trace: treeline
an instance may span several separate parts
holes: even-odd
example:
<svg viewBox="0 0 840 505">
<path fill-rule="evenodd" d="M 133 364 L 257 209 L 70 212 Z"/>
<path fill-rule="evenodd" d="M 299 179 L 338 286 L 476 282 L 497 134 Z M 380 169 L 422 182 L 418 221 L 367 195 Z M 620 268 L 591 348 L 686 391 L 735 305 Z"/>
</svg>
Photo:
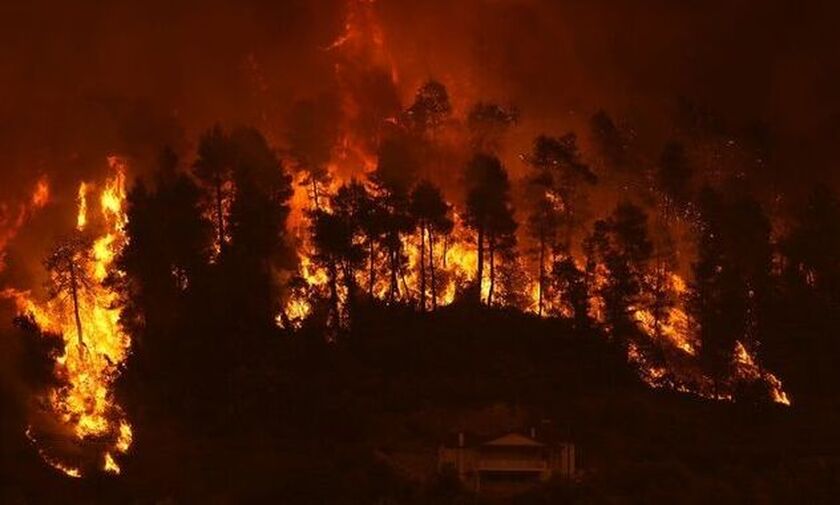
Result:
<svg viewBox="0 0 840 505">
<path fill-rule="evenodd" d="M 830 191 L 818 190 L 790 218 L 785 234 L 771 234 L 771 221 L 741 178 L 723 190 L 704 184 L 683 144 L 668 142 L 653 170 L 634 172 L 625 134 L 603 111 L 592 118 L 591 133 L 602 173 L 597 175 L 580 151 L 576 135 L 539 135 L 523 158 L 528 174 L 512 182 L 499 154 L 507 132 L 519 120 L 516 109 L 485 102 L 476 104 L 465 119 L 470 153 L 464 165 L 444 167 L 457 173 L 461 192 L 454 204 L 441 187 L 434 147 L 453 119 L 446 87 L 433 81 L 420 88 L 413 104 L 383 125 L 374 171 L 339 185 L 331 179 L 329 138 L 306 102 L 290 129 L 287 167 L 257 130 L 212 128 L 202 136 L 190 171 L 179 170 L 174 153 L 165 150 L 153 180 L 139 180 L 129 195 L 128 244 L 119 260 L 124 301 L 123 322 L 135 339 L 135 359 L 148 363 L 139 369 L 165 374 L 201 359 L 209 373 L 264 356 L 263 345 L 277 334 L 305 326 L 322 328 L 325 340 L 337 340 L 353 323 L 355 309 L 366 304 L 404 305 L 426 312 L 452 301 L 513 308 L 570 320 L 577 330 L 600 329 L 625 350 L 641 355 L 644 365 L 666 371 L 660 381 L 673 381 L 674 360 L 690 360 L 711 383 L 712 393 L 770 397 L 755 381 L 738 378 L 736 348 L 740 345 L 762 367 L 766 366 L 791 384 L 794 396 L 824 394 L 838 379 L 830 363 L 838 351 L 834 331 L 840 323 L 834 315 L 839 296 L 840 203 Z M 616 175 L 636 182 L 615 209 L 600 218 L 590 199 L 600 184 Z M 294 175 L 309 191 L 308 236 L 291 236 L 287 224 Z M 670 231 L 680 225 L 693 232 L 696 255 L 687 287 L 674 280 L 680 246 Z M 456 257 L 468 248 L 475 257 L 474 268 L 465 269 Z M 196 351 L 194 338 L 215 350 L 206 360 Z M 675 331 L 674 309 L 683 309 L 684 325 Z M 306 256 L 307 272 L 302 276 L 297 250 Z M 288 307 L 295 301 L 307 307 L 295 315 Z"/>
</svg>

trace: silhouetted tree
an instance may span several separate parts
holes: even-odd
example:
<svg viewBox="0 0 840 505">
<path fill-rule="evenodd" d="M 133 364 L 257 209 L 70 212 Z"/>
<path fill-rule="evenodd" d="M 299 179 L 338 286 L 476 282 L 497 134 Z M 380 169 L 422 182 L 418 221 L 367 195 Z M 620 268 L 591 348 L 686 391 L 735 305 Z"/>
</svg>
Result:
<svg viewBox="0 0 840 505">
<path fill-rule="evenodd" d="M 562 210 L 559 206 L 558 198 L 553 191 L 552 184 L 552 179 L 548 173 L 540 171 L 529 180 L 528 192 L 531 209 L 527 223 L 527 229 L 531 237 L 538 242 L 538 316 L 543 314 L 546 287 L 546 271 L 547 253 L 551 252 L 553 257 L 557 247 L 557 236 L 560 223 Z"/>
<path fill-rule="evenodd" d="M 589 314 L 589 291 L 585 273 L 575 263 L 574 259 L 568 255 L 554 262 L 552 270 L 552 277 L 555 289 L 559 294 L 564 305 L 571 310 L 576 329 L 580 330 L 588 328 L 591 324 Z"/>
<path fill-rule="evenodd" d="M 405 120 L 411 129 L 420 134 L 432 132 L 444 124 L 451 113 L 452 109 L 446 87 L 438 81 L 429 80 L 420 87 L 416 94 L 414 102 L 405 112 Z"/>
<path fill-rule="evenodd" d="M 659 241 L 655 243 L 654 252 L 651 258 L 651 266 L 646 289 L 649 293 L 649 299 L 647 303 L 653 322 L 653 336 L 658 342 L 661 338 L 663 325 L 667 322 L 671 309 L 677 304 L 677 293 L 674 292 L 672 275 L 676 267 L 675 246 L 671 237 L 667 230 L 663 230 Z"/>
<path fill-rule="evenodd" d="M 329 288 L 330 316 L 327 323 L 334 329 L 340 327 L 346 319 L 346 315 L 342 309 L 339 285 L 342 279 L 348 297 L 352 297 L 355 286 L 354 271 L 363 264 L 365 257 L 363 247 L 354 240 L 358 224 L 353 221 L 350 214 L 345 211 L 332 213 L 321 210 L 316 210 L 311 217 L 312 227 L 311 231 L 312 241 L 315 248 L 314 261 L 326 269 L 328 276 Z"/>
<path fill-rule="evenodd" d="M 812 192 L 804 206 L 794 214 L 794 226 L 785 238 L 783 246 L 788 261 L 786 267 L 789 282 L 796 283 L 801 289 L 805 288 L 823 297 L 824 303 L 830 306 L 837 306 L 840 302 L 840 199 L 824 186 L 817 186 Z"/>
<path fill-rule="evenodd" d="M 530 205 L 528 220 L 528 232 L 537 241 L 538 285 L 538 314 L 542 314 L 544 310 L 545 293 L 547 286 L 547 264 L 553 263 L 555 255 L 559 252 L 568 254 L 573 230 L 579 220 L 578 214 L 583 203 L 578 187 L 581 183 L 594 184 L 596 178 L 586 165 L 581 162 L 574 134 L 569 134 L 561 138 L 540 136 L 535 139 L 532 152 L 524 157 L 532 169 L 528 182 L 527 194 Z M 561 226 L 565 231 L 562 241 L 558 235 Z M 546 256 L 549 252 L 553 255 L 550 259 Z"/>
<path fill-rule="evenodd" d="M 740 195 L 729 202 L 708 187 L 701 192 L 699 203 L 701 223 L 697 262 L 694 266 L 693 312 L 701 328 L 702 347 L 700 357 L 718 388 L 730 378 L 736 339 L 749 350 L 756 351 L 766 320 L 772 252 L 769 243 L 770 226 L 759 205 L 752 199 Z"/>
<path fill-rule="evenodd" d="M 685 207 L 691 198 L 691 186 L 693 174 L 693 170 L 683 145 L 677 142 L 669 142 L 665 146 L 659 160 L 659 165 L 656 174 L 657 183 L 664 193 L 666 215 L 669 216 Z"/>
<path fill-rule="evenodd" d="M 229 254 L 223 261 L 223 267 L 230 276 L 226 281 L 234 287 L 232 299 L 245 316 L 244 320 L 273 327 L 280 297 L 279 271 L 293 269 L 296 258 L 289 246 L 285 233 L 289 210 L 288 201 L 292 194 L 291 177 L 286 174 L 276 154 L 259 131 L 252 128 L 239 128 L 232 132 L 230 138 L 234 181 L 236 193 L 230 212 L 230 226 L 231 244 Z"/>
<path fill-rule="evenodd" d="M 774 331 L 765 335 L 765 352 L 773 369 L 783 372 L 786 386 L 790 383 L 797 398 L 807 401 L 817 395 L 833 396 L 839 376 L 836 365 L 840 351 L 840 341 L 835 337 L 840 329 L 840 199 L 830 190 L 821 185 L 814 188 L 804 203 L 794 211 L 791 227 L 781 244 L 785 259 L 780 286 L 781 298 L 777 303 Z"/>
<path fill-rule="evenodd" d="M 211 225 L 201 214 L 201 191 L 187 174 L 177 172 L 177 156 L 168 148 L 162 151 L 151 190 L 141 178 L 128 193 L 127 200 L 127 222 L 125 230 L 128 239 L 117 260 L 118 269 L 125 274 L 123 286 L 124 290 L 123 324 L 138 333 L 142 328 L 134 325 L 151 326 L 152 332 L 163 332 L 170 322 L 178 293 L 186 292 L 197 278 L 204 275 L 210 257 Z"/>
<path fill-rule="evenodd" d="M 542 197 L 557 201 L 553 204 L 562 209 L 560 216 L 561 224 L 564 229 L 564 235 L 560 247 L 567 252 L 570 247 L 573 232 L 583 219 L 585 203 L 585 195 L 579 188 L 584 184 L 591 185 L 597 183 L 597 177 L 581 159 L 575 134 L 570 133 L 559 138 L 540 135 L 534 140 L 532 151 L 524 158 L 534 169 L 533 183 L 545 189 L 545 193 Z"/>
<path fill-rule="evenodd" d="M 644 278 L 653 249 L 647 230 L 647 216 L 641 208 L 629 203 L 620 203 L 607 220 L 600 220 L 595 223 L 593 232 L 587 240 L 586 248 L 591 260 L 603 267 L 605 277 L 600 284 L 597 294 L 602 298 L 604 306 L 604 320 L 613 336 L 624 341 L 634 342 L 638 346 L 649 347 L 647 342 L 642 338 L 634 319 L 634 311 L 640 307 L 644 292 Z M 652 349 L 644 348 L 643 352 L 652 357 Z"/>
<path fill-rule="evenodd" d="M 315 100 L 305 100 L 296 102 L 293 106 L 288 120 L 288 137 L 290 153 L 295 163 L 295 168 L 306 175 L 300 183 L 309 188 L 310 196 L 314 210 L 320 208 L 320 201 L 325 192 L 324 187 L 329 184 L 330 174 L 327 167 L 332 155 L 332 150 L 337 141 L 340 113 L 338 105 L 332 97 L 322 96 Z"/>
<path fill-rule="evenodd" d="M 332 200 L 332 205 L 336 214 L 340 216 L 349 224 L 356 228 L 354 232 L 362 235 L 367 253 L 368 269 L 368 295 L 372 300 L 374 296 L 376 245 L 384 232 L 385 220 L 384 209 L 380 208 L 380 203 L 368 190 L 362 182 L 354 179 L 348 183 L 341 186 Z"/>
<path fill-rule="evenodd" d="M 470 139 L 472 147 L 476 152 L 497 152 L 500 147 L 502 138 L 507 131 L 519 119 L 519 111 L 512 107 L 504 107 L 494 103 L 478 101 L 470 110 L 467 119 L 467 125 L 470 132 Z"/>
<path fill-rule="evenodd" d="M 44 265 L 49 275 L 47 287 L 51 298 L 67 296 L 70 300 L 73 309 L 79 349 L 83 349 L 87 346 L 84 341 L 82 321 L 80 315 L 82 297 L 94 287 L 96 281 L 90 276 L 90 270 L 93 259 L 91 250 L 92 242 L 88 236 L 80 231 L 59 240 L 55 245 L 45 260 Z"/>
<path fill-rule="evenodd" d="M 495 254 L 498 249 L 512 249 L 515 245 L 515 237 L 516 223 L 513 217 L 513 211 L 510 201 L 510 185 L 506 171 L 497 157 L 485 154 L 476 154 L 466 168 L 466 182 L 468 190 L 465 214 L 465 224 L 477 233 L 477 261 L 476 286 L 478 299 L 481 300 L 481 287 L 484 270 L 485 241 L 489 255 L 490 275 L 487 303 L 492 304 L 495 276 Z"/>
<path fill-rule="evenodd" d="M 220 250 L 224 248 L 227 240 L 226 233 L 225 199 L 231 196 L 226 194 L 226 185 L 231 181 L 231 167 L 232 163 L 229 138 L 220 125 L 216 125 L 201 136 L 198 147 L 198 157 L 194 164 L 194 173 L 201 182 L 212 191 L 212 207 L 217 235 L 218 246 Z"/>
<path fill-rule="evenodd" d="M 723 230 L 725 215 L 720 196 L 708 188 L 704 188 L 699 197 L 699 206 L 702 219 L 698 244 L 698 258 L 694 266 L 694 277 L 692 307 L 696 319 L 700 324 L 700 334 L 702 343 L 700 358 L 717 386 L 730 375 L 735 342 L 738 337 L 739 318 L 745 310 L 742 298 L 739 294 L 737 274 L 727 262 Z"/>
<path fill-rule="evenodd" d="M 377 168 L 369 177 L 374 186 L 377 209 L 381 209 L 382 225 L 382 244 L 387 253 L 390 276 L 388 299 L 391 303 L 399 294 L 399 282 L 403 275 L 406 259 L 403 248 L 402 236 L 410 232 L 414 227 L 409 207 L 410 201 L 409 191 L 417 177 L 418 169 L 417 159 L 410 145 L 410 139 L 405 136 L 394 136 L 384 140 L 380 147 Z"/>
<path fill-rule="evenodd" d="M 623 168 L 627 161 L 627 149 L 626 140 L 620 130 L 613 121 L 611 117 L 603 110 L 599 110 L 590 120 L 590 129 L 596 148 L 609 165 L 615 168 Z"/>
<path fill-rule="evenodd" d="M 213 223 L 204 218 L 202 206 L 203 195 L 193 178 L 177 169 L 177 156 L 169 149 L 164 149 L 160 156 L 158 169 L 151 178 L 152 185 L 139 178 L 127 195 L 126 243 L 116 261 L 117 270 L 123 274 L 108 278 L 120 291 L 122 307 L 120 323 L 132 337 L 132 352 L 122 380 L 134 407 L 141 404 L 143 412 L 199 407 L 199 412 L 190 412 L 201 418 L 203 414 L 193 391 L 217 388 L 232 362 L 227 351 L 228 340 L 215 338 L 205 325 L 212 326 L 213 306 L 209 296 L 208 271 L 214 232 Z M 214 345 L 207 346 L 208 339 L 215 340 Z"/>
<path fill-rule="evenodd" d="M 436 230 L 446 234 L 452 229 L 453 223 L 449 215 L 449 207 L 445 201 L 439 189 L 430 182 L 424 180 L 416 185 L 411 195 L 411 213 L 420 233 L 420 259 L 419 264 L 420 270 L 419 274 L 420 306 L 421 311 L 426 311 L 426 236 L 428 236 L 429 267 L 431 274 L 431 290 L 432 306 L 434 310 L 437 306 L 434 254 L 434 238 Z"/>
</svg>

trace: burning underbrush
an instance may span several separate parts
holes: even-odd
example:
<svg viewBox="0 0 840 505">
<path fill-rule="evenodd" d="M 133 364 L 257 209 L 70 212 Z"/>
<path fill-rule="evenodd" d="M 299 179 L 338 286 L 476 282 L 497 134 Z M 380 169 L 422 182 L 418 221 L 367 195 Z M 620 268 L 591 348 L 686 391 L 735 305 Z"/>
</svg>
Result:
<svg viewBox="0 0 840 505">
<path fill-rule="evenodd" d="M 315 314 L 320 314 L 321 324 L 336 326 L 329 332 L 334 340 L 338 332 L 351 324 L 350 289 L 358 300 L 370 300 L 387 305 L 408 305 L 426 311 L 450 305 L 456 301 L 475 297 L 477 258 L 474 235 L 467 230 L 459 216 L 454 214 L 454 231 L 441 244 L 423 245 L 417 236 L 410 236 L 400 240 L 402 259 L 394 270 L 386 253 L 375 251 L 367 258 L 367 265 L 348 274 L 337 268 L 335 298 L 331 293 L 332 277 L 327 268 L 312 260 L 312 244 L 299 248 L 300 270 L 277 321 L 280 328 L 299 329 Z M 631 309 L 634 324 L 634 337 L 626 340 L 627 360 L 637 368 L 640 378 L 651 387 L 669 389 L 712 399 L 732 401 L 740 388 L 758 384 L 773 402 L 791 405 L 779 378 L 757 365 L 755 358 L 739 340 L 732 352 L 730 377 L 719 383 L 705 374 L 700 358 L 702 343 L 687 312 L 687 286 L 681 276 L 668 272 L 666 290 L 677 302 L 654 316 L 650 308 Z M 524 261 L 515 258 L 513 264 L 503 264 L 504 275 L 518 276 L 513 284 L 506 287 L 500 278 L 495 281 L 495 301 L 487 303 L 491 281 L 488 275 L 482 276 L 480 302 L 497 307 L 506 307 L 538 315 L 540 288 L 538 280 L 528 273 Z M 567 294 L 555 289 L 543 294 L 543 314 L 539 317 L 574 319 L 574 308 L 569 304 Z M 588 314 L 596 325 L 605 322 L 599 308 L 604 304 L 593 289 L 586 293 Z M 371 249 L 361 237 L 357 242 L 360 249 Z M 585 270 L 584 261 L 574 261 L 581 271 Z M 506 292 L 509 286 L 520 289 L 519 293 Z M 331 303 L 335 304 L 337 317 L 331 315 Z M 421 247 L 427 247 L 422 255 Z"/>
</svg>

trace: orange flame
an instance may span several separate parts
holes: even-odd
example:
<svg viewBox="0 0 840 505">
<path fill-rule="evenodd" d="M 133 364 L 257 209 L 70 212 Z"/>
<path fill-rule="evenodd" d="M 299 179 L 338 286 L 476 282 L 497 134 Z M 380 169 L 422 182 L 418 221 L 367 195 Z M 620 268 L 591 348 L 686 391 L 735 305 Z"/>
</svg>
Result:
<svg viewBox="0 0 840 505">
<path fill-rule="evenodd" d="M 70 429 L 78 442 L 96 442 L 105 444 L 101 469 L 117 474 L 120 470 L 113 454 L 127 452 L 132 442 L 132 431 L 120 406 L 114 402 L 112 386 L 119 373 L 119 368 L 129 352 L 130 341 L 119 325 L 120 310 L 116 292 L 105 285 L 106 277 L 113 272 L 113 262 L 125 243 L 126 164 L 121 158 L 111 156 L 107 159 L 112 175 L 105 183 L 100 193 L 98 222 L 103 230 L 94 237 L 91 254 L 93 259 L 86 274 L 95 282 L 80 292 L 79 303 L 80 320 L 84 331 L 84 346 L 77 345 L 73 306 L 69 301 L 60 297 L 43 302 L 34 300 L 28 292 L 8 291 L 3 294 L 13 297 L 20 313 L 31 315 L 43 330 L 61 335 L 64 341 L 63 354 L 57 358 L 55 365 L 56 373 L 66 378 L 66 384 L 52 389 L 48 395 L 49 409 L 54 416 Z M 83 182 L 79 188 L 78 210 L 76 224 L 79 231 L 89 232 L 92 222 L 89 215 L 88 199 L 92 186 Z M 81 476 L 81 470 L 39 450 L 47 463 L 70 476 Z M 37 201 L 43 201 L 44 190 L 38 190 Z"/>
</svg>

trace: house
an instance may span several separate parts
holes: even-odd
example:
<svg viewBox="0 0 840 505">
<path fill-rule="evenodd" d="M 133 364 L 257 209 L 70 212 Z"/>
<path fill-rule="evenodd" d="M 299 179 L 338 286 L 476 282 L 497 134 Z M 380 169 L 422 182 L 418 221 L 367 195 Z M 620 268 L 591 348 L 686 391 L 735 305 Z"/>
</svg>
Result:
<svg viewBox="0 0 840 505">
<path fill-rule="evenodd" d="M 572 479 L 575 474 L 575 446 L 568 442 L 553 442 L 538 438 L 533 428 L 526 435 L 520 432 L 509 432 L 499 436 L 486 439 L 475 439 L 462 432 L 458 434 L 455 443 L 441 446 L 438 455 L 438 471 L 443 472 L 454 472 L 465 486 L 473 491 L 488 494 L 520 492 L 553 478 Z"/>
</svg>

